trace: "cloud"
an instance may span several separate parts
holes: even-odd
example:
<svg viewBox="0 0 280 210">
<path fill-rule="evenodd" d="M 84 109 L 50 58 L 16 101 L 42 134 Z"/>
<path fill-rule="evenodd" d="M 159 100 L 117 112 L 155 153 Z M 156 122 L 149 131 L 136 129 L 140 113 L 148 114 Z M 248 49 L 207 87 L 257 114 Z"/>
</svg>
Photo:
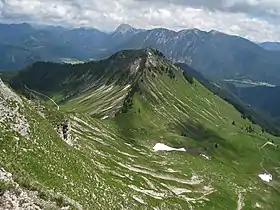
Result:
<svg viewBox="0 0 280 210">
<path fill-rule="evenodd" d="M 175 30 L 179 30 L 185 28 L 198 28 L 209 31 L 213 29 L 222 31 L 228 33 L 243 36 L 256 41 L 276 40 L 280 41 L 280 27 L 277 23 L 280 19 L 280 0 L 187 0 L 96 0 L 0 0 L 0 21 L 5 22 L 20 22 L 24 21 L 42 24 L 48 24 L 63 25 L 77 27 L 95 27 L 104 30 L 111 30 L 122 23 L 128 23 L 135 27 L 142 28 L 164 27 Z"/>
<path fill-rule="evenodd" d="M 163 3 L 183 6 L 196 8 L 200 8 L 207 9 L 213 11 L 219 11 L 235 13 L 244 13 L 253 16 L 258 17 L 262 16 L 263 17 L 267 16 L 268 17 L 280 17 L 280 0 L 135 0 L 141 2 L 153 2 L 159 4 Z"/>
</svg>

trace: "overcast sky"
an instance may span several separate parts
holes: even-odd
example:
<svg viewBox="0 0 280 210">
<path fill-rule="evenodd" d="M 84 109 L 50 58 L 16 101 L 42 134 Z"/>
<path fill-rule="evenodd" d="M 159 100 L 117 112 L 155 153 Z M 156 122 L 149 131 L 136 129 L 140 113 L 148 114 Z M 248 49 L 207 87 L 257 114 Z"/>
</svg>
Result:
<svg viewBox="0 0 280 210">
<path fill-rule="evenodd" d="M 146 28 L 163 27 L 176 30 L 187 28 L 197 28 L 208 31 L 213 29 L 246 37 L 254 41 L 280 41 L 280 0 L 0 0 L 0 22 L 19 22 L 23 21 L 41 24 L 46 24 L 65 25 L 77 27 L 95 27 L 104 30 L 111 30 L 123 23 L 127 23 L 138 28 Z"/>
</svg>

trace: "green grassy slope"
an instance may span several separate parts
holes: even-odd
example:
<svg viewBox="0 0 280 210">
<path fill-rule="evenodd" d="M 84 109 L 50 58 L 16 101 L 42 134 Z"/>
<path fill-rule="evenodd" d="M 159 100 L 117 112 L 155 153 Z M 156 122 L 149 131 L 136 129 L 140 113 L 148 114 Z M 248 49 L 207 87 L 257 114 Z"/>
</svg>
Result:
<svg viewBox="0 0 280 210">
<path fill-rule="evenodd" d="M 64 65 L 65 75 L 56 81 L 52 79 L 61 75 L 56 72 L 61 68 L 53 64 L 53 68 L 45 68 L 45 75 L 54 75 L 47 80 L 40 80 L 41 77 L 34 77 L 28 81 L 28 69 L 12 80 L 12 84 L 19 90 L 24 86 L 18 84 L 24 84 L 33 89 L 53 97 L 59 95 L 60 111 L 50 108 L 43 110 L 45 118 L 34 112 L 35 108 L 28 107 L 24 112 L 31 124 L 30 128 L 36 128 L 29 139 L 22 138 L 18 146 L 11 142 L 15 134 L 4 131 L 0 150 L 5 150 L 0 160 L 5 169 L 21 176 L 19 171 L 23 171 L 32 182 L 37 182 L 48 189 L 52 189 L 77 201 L 86 209 L 255 209 L 259 206 L 264 209 L 277 209 L 280 205 L 279 197 L 280 155 L 278 147 L 279 139 L 262 132 L 260 127 L 242 118 L 240 113 L 232 106 L 212 93 L 195 80 L 192 84 L 185 80 L 182 71 L 152 50 L 122 52 L 103 62 L 105 67 L 96 70 L 92 64 L 72 66 Z M 54 129 L 66 117 L 71 123 L 71 146 L 58 137 Z M 175 148 L 183 148 L 187 151 L 154 151 L 153 147 L 159 142 Z M 257 175 L 264 172 L 271 173 L 274 181 L 265 184 Z M 74 81 L 82 81 L 74 86 L 61 93 L 63 87 L 72 87 Z M 262 147 L 269 139 L 276 144 Z M 68 66 L 70 75 L 65 73 Z M 48 81 L 54 83 L 50 88 Z M 32 72 L 40 73 L 34 68 Z"/>
</svg>

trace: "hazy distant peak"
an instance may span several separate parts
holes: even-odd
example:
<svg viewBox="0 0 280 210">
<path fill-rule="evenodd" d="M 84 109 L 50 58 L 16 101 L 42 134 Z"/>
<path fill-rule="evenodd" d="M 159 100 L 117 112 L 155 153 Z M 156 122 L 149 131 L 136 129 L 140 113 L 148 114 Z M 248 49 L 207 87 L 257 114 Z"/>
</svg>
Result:
<svg viewBox="0 0 280 210">
<path fill-rule="evenodd" d="M 136 29 L 132 27 L 128 24 L 123 24 L 119 25 L 115 31 L 116 33 L 120 33 L 135 32 L 136 30 Z"/>
</svg>

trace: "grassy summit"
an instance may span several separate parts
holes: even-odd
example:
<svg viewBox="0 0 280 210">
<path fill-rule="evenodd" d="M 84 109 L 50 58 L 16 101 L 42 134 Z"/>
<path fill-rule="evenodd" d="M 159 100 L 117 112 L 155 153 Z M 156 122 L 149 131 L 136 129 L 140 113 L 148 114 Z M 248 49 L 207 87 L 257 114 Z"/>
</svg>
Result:
<svg viewBox="0 0 280 210">
<path fill-rule="evenodd" d="M 0 163 L 8 171 L 19 177 L 25 177 L 24 181 L 39 191 L 55 192 L 68 197 L 77 202 L 85 209 L 243 209 L 252 209 L 260 207 L 264 209 L 275 209 L 280 206 L 279 195 L 279 158 L 279 139 L 262 132 L 260 127 L 241 117 L 240 113 L 229 104 L 211 92 L 194 79 L 184 76 L 182 70 L 168 61 L 157 51 L 149 49 L 134 51 L 122 51 L 103 61 L 76 65 L 45 63 L 37 63 L 25 69 L 11 79 L 11 85 L 19 92 L 31 98 L 47 100 L 35 91 L 53 98 L 60 107 L 58 111 L 48 99 L 44 106 L 38 105 L 36 100 L 23 99 L 22 106 L 19 111 L 29 122 L 29 136 L 22 136 L 18 132 L 1 128 L 0 149 Z M 68 120 L 70 133 L 66 140 L 60 137 L 56 130 Z M 159 143 L 174 148 L 181 148 L 180 151 L 154 151 L 153 147 Z M 267 184 L 257 176 L 264 173 L 272 174 L 273 180 Z M 12 125 L 9 121 L 4 124 Z M 19 141 L 14 140 L 17 136 Z"/>
</svg>

